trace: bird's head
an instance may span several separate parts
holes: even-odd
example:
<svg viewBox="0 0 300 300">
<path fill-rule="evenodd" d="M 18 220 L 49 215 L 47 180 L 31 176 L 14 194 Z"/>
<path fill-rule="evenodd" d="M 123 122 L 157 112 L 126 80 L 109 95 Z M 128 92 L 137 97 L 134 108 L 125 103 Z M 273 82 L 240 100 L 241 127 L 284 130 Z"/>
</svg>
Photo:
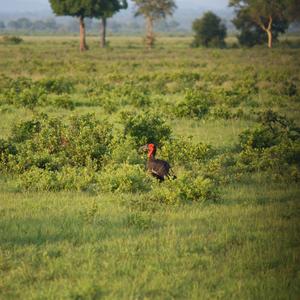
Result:
<svg viewBox="0 0 300 300">
<path fill-rule="evenodd" d="M 149 157 L 154 157 L 156 152 L 156 146 L 152 143 L 148 144 L 147 144 L 141 147 L 140 146 L 140 151 L 147 152 L 148 152 L 148 157 L 151 158 Z"/>
</svg>

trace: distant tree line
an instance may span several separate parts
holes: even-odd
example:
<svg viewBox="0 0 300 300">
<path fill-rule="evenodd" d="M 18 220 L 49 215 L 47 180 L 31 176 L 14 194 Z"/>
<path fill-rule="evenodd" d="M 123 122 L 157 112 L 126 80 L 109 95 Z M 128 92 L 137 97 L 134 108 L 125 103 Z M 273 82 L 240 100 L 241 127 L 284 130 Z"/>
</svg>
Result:
<svg viewBox="0 0 300 300">
<path fill-rule="evenodd" d="M 26 33 L 30 32 L 35 33 L 74 33 L 78 32 L 78 21 L 73 18 L 57 22 L 55 18 L 49 18 L 45 20 L 33 20 L 26 18 L 17 18 L 19 19 L 12 20 L 8 22 L 0 21 L 0 30 L 10 32 L 12 31 L 17 32 L 22 32 Z M 144 29 L 143 23 L 139 21 L 134 20 L 130 20 L 125 22 L 121 22 L 116 20 L 111 20 L 107 25 L 108 31 L 113 33 L 128 34 L 132 34 L 141 33 Z M 166 20 L 160 20 L 154 25 L 154 29 L 160 32 L 179 32 L 177 33 L 187 32 L 187 30 L 180 28 L 180 23 L 173 19 L 168 21 Z M 95 33 L 99 31 L 100 21 L 93 19 L 87 18 L 85 20 L 86 29 L 88 32 Z"/>
<path fill-rule="evenodd" d="M 25 30 L 30 31 L 28 30 L 35 31 L 57 31 L 59 28 L 59 26 L 53 17 L 45 20 L 37 20 L 33 21 L 27 18 L 18 18 L 20 19 L 8 21 L 6 24 L 2 21 L 0 21 L 0 29 L 14 30 L 18 31 L 19 30 Z"/>
<path fill-rule="evenodd" d="M 293 22 L 300 21 L 300 0 L 229 0 L 229 6 L 234 8 L 235 12 L 235 17 L 232 21 L 239 32 L 237 37 L 239 42 L 242 46 L 252 46 L 266 43 L 270 49 L 280 34 L 285 32 Z M 106 47 L 107 20 L 122 9 L 127 9 L 127 0 L 49 0 L 51 6 L 54 13 L 58 16 L 69 16 L 76 17 L 79 21 L 80 43 L 80 50 L 84 51 L 88 49 L 86 41 L 86 30 L 100 31 L 100 47 Z M 132 0 L 135 4 L 135 16 L 144 16 L 146 27 L 146 36 L 145 40 L 147 47 L 152 48 L 155 43 L 155 37 L 154 30 L 165 31 L 177 31 L 180 24 L 173 20 L 169 22 L 165 20 L 167 16 L 172 16 L 176 8 L 175 0 Z M 201 46 L 206 47 L 224 47 L 227 30 L 225 25 L 219 17 L 212 12 L 206 12 L 201 18 L 197 19 L 193 23 L 192 28 L 195 34 L 192 46 L 197 47 Z M 38 32 L 46 31 L 53 32 L 73 32 L 78 31 L 78 23 L 73 20 L 64 24 L 59 24 L 53 19 L 40 20 L 32 21 L 26 18 L 19 18 L 21 19 L 11 21 L 6 24 L 0 20 L 0 30 L 27 30 Z M 109 29 L 113 32 L 130 31 L 140 32 L 142 30 L 140 22 L 133 22 L 126 24 L 121 24 L 114 20 L 110 24 Z M 92 20 L 97 18 L 98 22 Z"/>
</svg>

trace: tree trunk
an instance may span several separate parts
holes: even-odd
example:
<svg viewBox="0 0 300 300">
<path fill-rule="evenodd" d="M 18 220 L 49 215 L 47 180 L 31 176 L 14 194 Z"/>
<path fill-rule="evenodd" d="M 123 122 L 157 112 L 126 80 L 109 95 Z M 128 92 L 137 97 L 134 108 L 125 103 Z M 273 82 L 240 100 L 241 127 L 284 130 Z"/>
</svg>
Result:
<svg viewBox="0 0 300 300">
<path fill-rule="evenodd" d="M 273 38 L 272 29 L 273 19 L 271 15 L 270 14 L 268 22 L 268 26 L 266 27 L 263 22 L 259 19 L 258 22 L 259 26 L 267 33 L 268 37 L 268 48 L 270 48 L 271 49 L 273 45 Z"/>
<path fill-rule="evenodd" d="M 146 34 L 146 44 L 148 48 L 153 48 L 154 46 L 155 39 L 153 29 L 153 18 L 151 17 L 147 17 L 146 22 L 146 29 L 147 33 Z"/>
<path fill-rule="evenodd" d="M 81 15 L 79 19 L 80 23 L 80 51 L 82 52 L 88 50 L 88 47 L 86 43 L 85 25 L 84 21 L 84 17 L 82 16 Z"/>
<path fill-rule="evenodd" d="M 104 17 L 102 17 L 101 19 L 101 23 L 100 27 L 101 26 L 100 30 L 101 34 L 100 45 L 101 48 L 105 48 L 106 46 L 106 35 L 107 19 Z"/>
<path fill-rule="evenodd" d="M 271 30 L 267 30 L 268 40 L 268 48 L 272 48 L 273 42 L 273 38 L 272 31 Z"/>
</svg>

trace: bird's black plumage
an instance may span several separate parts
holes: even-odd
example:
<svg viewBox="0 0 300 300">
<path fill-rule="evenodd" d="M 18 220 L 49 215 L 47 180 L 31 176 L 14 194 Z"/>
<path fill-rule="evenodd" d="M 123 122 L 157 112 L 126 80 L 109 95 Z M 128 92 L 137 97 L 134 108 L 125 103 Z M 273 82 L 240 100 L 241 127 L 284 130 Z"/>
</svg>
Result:
<svg viewBox="0 0 300 300">
<path fill-rule="evenodd" d="M 147 168 L 150 173 L 161 182 L 165 180 L 165 178 L 177 179 L 176 178 L 176 176 L 172 174 L 171 176 L 171 167 L 168 162 L 163 160 L 157 159 L 155 158 L 156 150 L 156 146 L 153 144 L 149 144 L 142 147 L 144 151 L 148 151 L 148 155 Z"/>
</svg>

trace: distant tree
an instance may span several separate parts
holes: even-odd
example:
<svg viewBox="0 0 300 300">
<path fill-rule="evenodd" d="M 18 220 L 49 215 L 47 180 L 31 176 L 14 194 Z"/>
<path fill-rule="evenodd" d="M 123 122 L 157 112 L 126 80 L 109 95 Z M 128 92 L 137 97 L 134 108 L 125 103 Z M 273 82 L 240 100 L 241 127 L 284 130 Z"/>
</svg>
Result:
<svg viewBox="0 0 300 300">
<path fill-rule="evenodd" d="M 34 21 L 32 25 L 32 29 L 36 31 L 45 31 L 47 28 L 47 26 L 45 22 L 41 20 L 36 20 L 38 21 Z"/>
<path fill-rule="evenodd" d="M 101 34 L 100 43 L 100 47 L 105 47 L 106 45 L 106 39 L 107 23 L 107 19 L 110 18 L 116 13 L 122 9 L 127 9 L 128 5 L 126 0 L 99 0 L 95 2 L 95 5 L 93 9 L 93 17 L 99 18 L 102 21 L 100 22 L 101 26 L 100 30 Z"/>
<path fill-rule="evenodd" d="M 115 32 L 119 32 L 122 28 L 122 24 L 119 23 L 115 21 L 113 21 L 109 23 L 109 26 L 111 31 L 117 33 Z"/>
<path fill-rule="evenodd" d="M 135 4 L 137 9 L 135 15 L 136 16 L 143 15 L 146 20 L 146 32 L 147 30 L 146 39 L 146 45 L 151 49 L 154 45 L 155 40 L 154 36 L 153 25 L 155 20 L 164 19 L 169 15 L 172 15 L 176 7 L 174 0 L 132 0 Z"/>
<path fill-rule="evenodd" d="M 29 19 L 25 18 L 21 18 L 19 19 L 10 21 L 8 24 L 8 27 L 15 30 L 27 30 L 31 29 L 33 24 L 32 23 Z"/>
<path fill-rule="evenodd" d="M 163 32 L 174 32 L 179 29 L 180 23 L 175 20 L 172 20 L 168 22 L 166 20 L 162 20 L 158 22 L 157 23 L 155 26 L 155 30 Z"/>
<path fill-rule="evenodd" d="M 300 20 L 300 1 L 298 0 L 230 0 L 229 5 L 235 8 L 237 14 L 237 18 L 241 18 L 243 20 L 250 20 L 260 27 L 261 30 L 267 34 L 268 43 L 268 47 L 272 49 L 274 34 L 278 33 L 283 32 L 288 28 L 288 24 L 296 20 Z M 242 32 L 245 36 L 247 33 L 253 34 L 253 30 L 249 30 L 249 25 L 247 29 Z"/>
<path fill-rule="evenodd" d="M 202 18 L 196 19 L 193 23 L 192 27 L 195 32 L 194 40 L 191 46 L 197 47 L 201 46 L 210 47 L 224 47 L 225 43 L 224 39 L 225 39 L 227 33 L 226 26 L 222 24 L 221 20 L 218 16 L 213 13 L 209 11 L 204 14 Z"/>
<path fill-rule="evenodd" d="M 2 30 L 6 28 L 5 23 L 4 22 L 0 20 L 0 30 Z"/>
<path fill-rule="evenodd" d="M 57 24 L 55 20 L 56 19 L 50 18 L 52 19 L 42 20 L 37 20 L 32 23 L 32 30 L 39 31 L 48 31 L 52 32 L 57 30 L 58 28 Z"/>
<path fill-rule="evenodd" d="M 27 18 L 21 18 L 16 21 L 19 23 L 19 27 L 22 29 L 30 29 L 32 28 L 32 24 L 31 20 L 30 20 Z"/>
<path fill-rule="evenodd" d="M 80 25 L 80 51 L 84 51 L 88 49 L 86 42 L 86 32 L 84 18 L 86 17 L 90 17 L 93 15 L 93 11 L 95 3 L 95 0 L 75 0 L 77 1 L 69 0 L 49 0 L 53 11 L 56 15 L 61 16 L 67 16 L 65 15 L 71 16 L 78 17 Z"/>
<path fill-rule="evenodd" d="M 240 32 L 237 37 L 241 46 L 252 47 L 256 45 L 264 44 L 268 42 L 268 38 L 264 30 L 255 22 L 252 19 L 244 10 L 237 11 L 236 17 L 232 21 L 235 26 Z M 273 37 L 273 41 L 276 41 L 280 33 L 284 33 L 288 27 L 288 22 L 284 19 L 279 19 L 277 18 L 273 20 L 273 26 L 272 31 Z"/>
<path fill-rule="evenodd" d="M 58 24 L 57 24 L 55 19 L 53 18 L 49 18 L 44 21 L 46 25 L 47 29 L 51 30 L 49 31 L 54 31 L 58 29 Z"/>
</svg>

